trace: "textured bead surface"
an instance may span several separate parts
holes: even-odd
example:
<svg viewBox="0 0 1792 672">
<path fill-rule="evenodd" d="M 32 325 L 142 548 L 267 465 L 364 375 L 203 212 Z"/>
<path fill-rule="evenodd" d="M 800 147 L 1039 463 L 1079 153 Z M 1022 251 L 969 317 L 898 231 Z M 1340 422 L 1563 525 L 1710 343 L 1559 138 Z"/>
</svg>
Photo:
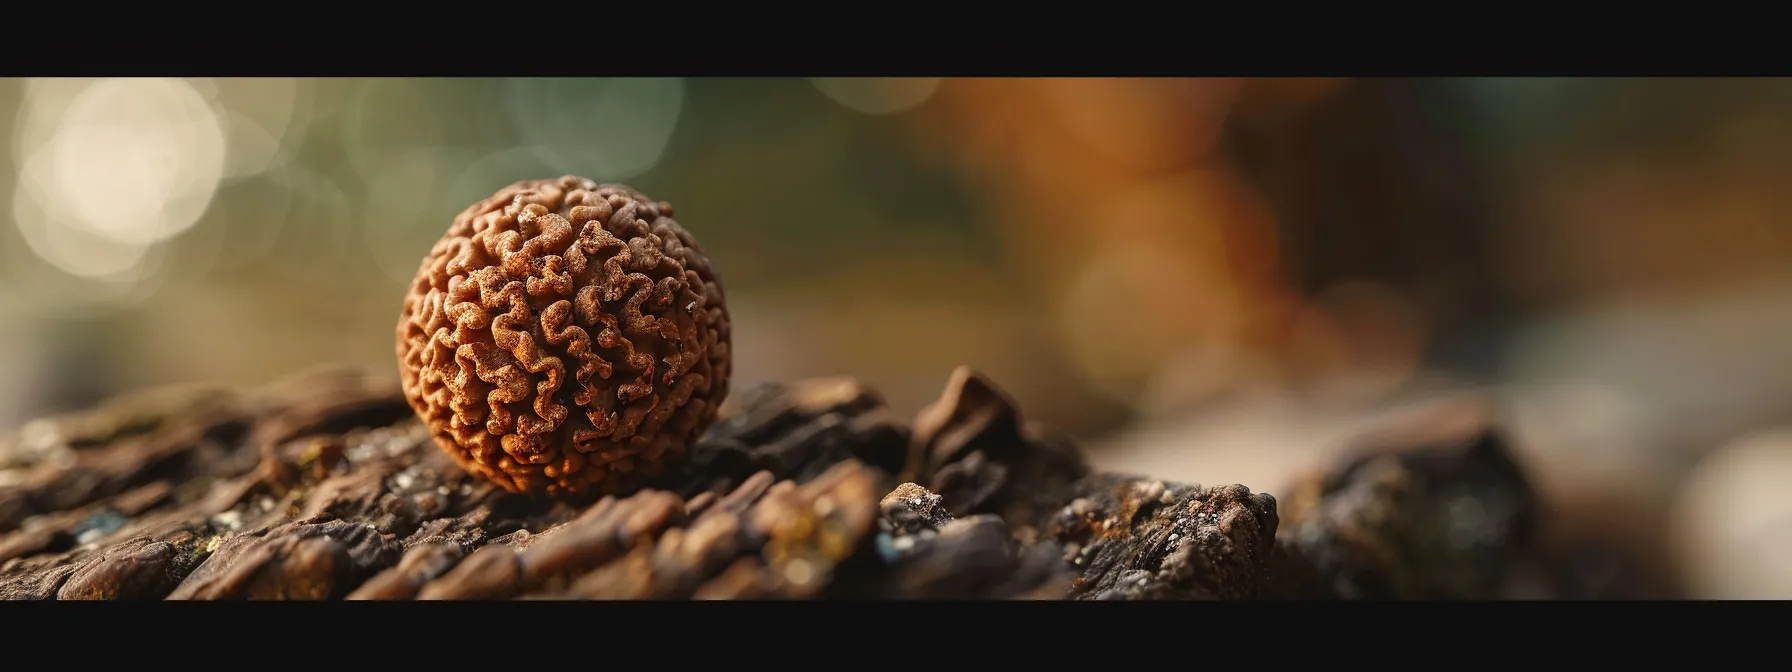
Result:
<svg viewBox="0 0 1792 672">
<path fill-rule="evenodd" d="M 571 176 L 515 183 L 462 212 L 424 260 L 406 297 L 397 330 L 397 349 L 405 395 L 440 445 L 466 469 L 512 491 L 618 492 L 635 486 L 684 454 L 690 442 L 712 422 L 728 390 L 730 330 L 721 284 L 702 249 L 672 217 L 672 207 L 626 187 Z"/>
</svg>

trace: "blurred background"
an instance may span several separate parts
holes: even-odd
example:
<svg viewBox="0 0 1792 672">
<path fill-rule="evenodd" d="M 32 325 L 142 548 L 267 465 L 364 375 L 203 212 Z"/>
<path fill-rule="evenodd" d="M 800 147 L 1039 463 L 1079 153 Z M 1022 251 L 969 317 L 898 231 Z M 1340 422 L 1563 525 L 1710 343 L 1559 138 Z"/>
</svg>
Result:
<svg viewBox="0 0 1792 672">
<path fill-rule="evenodd" d="M 868 380 L 904 415 L 935 398 L 955 365 L 970 364 L 1003 386 L 1028 413 L 1078 438 L 1098 465 L 1205 483 L 1238 482 L 1271 492 L 1371 427 L 1451 404 L 1490 400 L 1550 503 L 1546 515 L 1635 551 L 1706 597 L 1792 597 L 1792 364 L 1792 81 L 1736 79 L 668 79 L 0 79 L 7 156 L 0 172 L 0 427 L 83 405 L 122 390 L 183 380 L 256 384 L 326 363 L 394 370 L 393 331 L 405 285 L 457 211 L 513 181 L 570 174 L 628 183 L 671 203 L 719 266 L 735 323 L 736 385 L 838 373 Z"/>
</svg>

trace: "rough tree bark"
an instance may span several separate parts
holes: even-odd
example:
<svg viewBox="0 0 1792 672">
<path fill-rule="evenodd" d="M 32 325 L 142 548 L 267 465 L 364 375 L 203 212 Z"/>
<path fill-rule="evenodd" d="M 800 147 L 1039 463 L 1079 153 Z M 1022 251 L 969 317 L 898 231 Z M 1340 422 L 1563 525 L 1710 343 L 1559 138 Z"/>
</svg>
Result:
<svg viewBox="0 0 1792 672">
<path fill-rule="evenodd" d="M 1090 471 L 1074 444 L 1023 416 L 991 381 L 960 368 L 940 399 L 909 422 L 893 415 L 873 390 L 847 378 L 754 387 L 737 394 L 682 468 L 627 496 L 575 502 L 509 494 L 466 476 L 433 444 L 396 390 L 351 373 L 332 371 L 257 390 L 167 389 L 122 397 L 86 412 L 31 422 L 0 442 L 0 597 L 8 599 L 725 599 L 895 598 L 1173 599 L 1498 597 L 1508 594 L 1519 567 L 1551 562 L 1532 542 L 1537 506 L 1525 477 L 1492 430 L 1446 445 L 1411 446 L 1350 461 L 1309 480 L 1294 507 L 1240 485 L 1208 487 Z M 1553 597 L 1587 594 L 1585 576 L 1559 572 L 1546 581 Z"/>
</svg>

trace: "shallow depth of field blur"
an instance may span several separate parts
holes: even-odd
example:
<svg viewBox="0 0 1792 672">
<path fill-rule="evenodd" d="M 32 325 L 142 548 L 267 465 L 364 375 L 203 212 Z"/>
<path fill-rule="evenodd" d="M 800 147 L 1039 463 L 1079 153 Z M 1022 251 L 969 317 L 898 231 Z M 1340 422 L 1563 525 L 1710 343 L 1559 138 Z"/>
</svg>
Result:
<svg viewBox="0 0 1792 672">
<path fill-rule="evenodd" d="M 1792 394 L 1792 81 L 1623 79 L 1279 80 L 1168 79 L 850 80 L 694 79 L 212 79 L 0 80 L 7 157 L 0 178 L 0 428 L 87 404 L 120 390 L 180 381 L 264 382 L 324 364 L 350 364 L 396 375 L 393 339 L 401 296 L 423 254 L 462 208 L 516 180 L 573 174 L 629 184 L 671 203 L 722 273 L 735 326 L 735 390 L 759 381 L 842 374 L 869 380 L 904 415 L 934 398 L 959 363 L 984 371 L 1034 416 L 1077 437 L 1098 466 L 1271 491 L 1368 428 L 1486 399 L 1547 498 L 1546 519 L 1580 521 L 1679 573 L 1698 597 L 1792 597 Z"/>
</svg>

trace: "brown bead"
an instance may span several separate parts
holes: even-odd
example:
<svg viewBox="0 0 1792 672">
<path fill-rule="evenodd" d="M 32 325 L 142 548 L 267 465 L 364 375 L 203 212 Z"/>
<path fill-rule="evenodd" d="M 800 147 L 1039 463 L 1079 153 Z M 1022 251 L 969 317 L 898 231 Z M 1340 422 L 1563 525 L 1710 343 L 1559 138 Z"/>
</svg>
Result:
<svg viewBox="0 0 1792 672">
<path fill-rule="evenodd" d="M 405 395 L 439 444 L 467 470 L 511 491 L 612 492 L 633 488 L 685 454 L 688 445 L 713 421 L 727 392 L 730 367 L 730 327 L 721 284 L 700 246 L 671 216 L 671 207 L 627 187 L 570 176 L 514 183 L 462 212 L 425 258 L 405 298 L 397 330 L 397 350 Z"/>
</svg>

